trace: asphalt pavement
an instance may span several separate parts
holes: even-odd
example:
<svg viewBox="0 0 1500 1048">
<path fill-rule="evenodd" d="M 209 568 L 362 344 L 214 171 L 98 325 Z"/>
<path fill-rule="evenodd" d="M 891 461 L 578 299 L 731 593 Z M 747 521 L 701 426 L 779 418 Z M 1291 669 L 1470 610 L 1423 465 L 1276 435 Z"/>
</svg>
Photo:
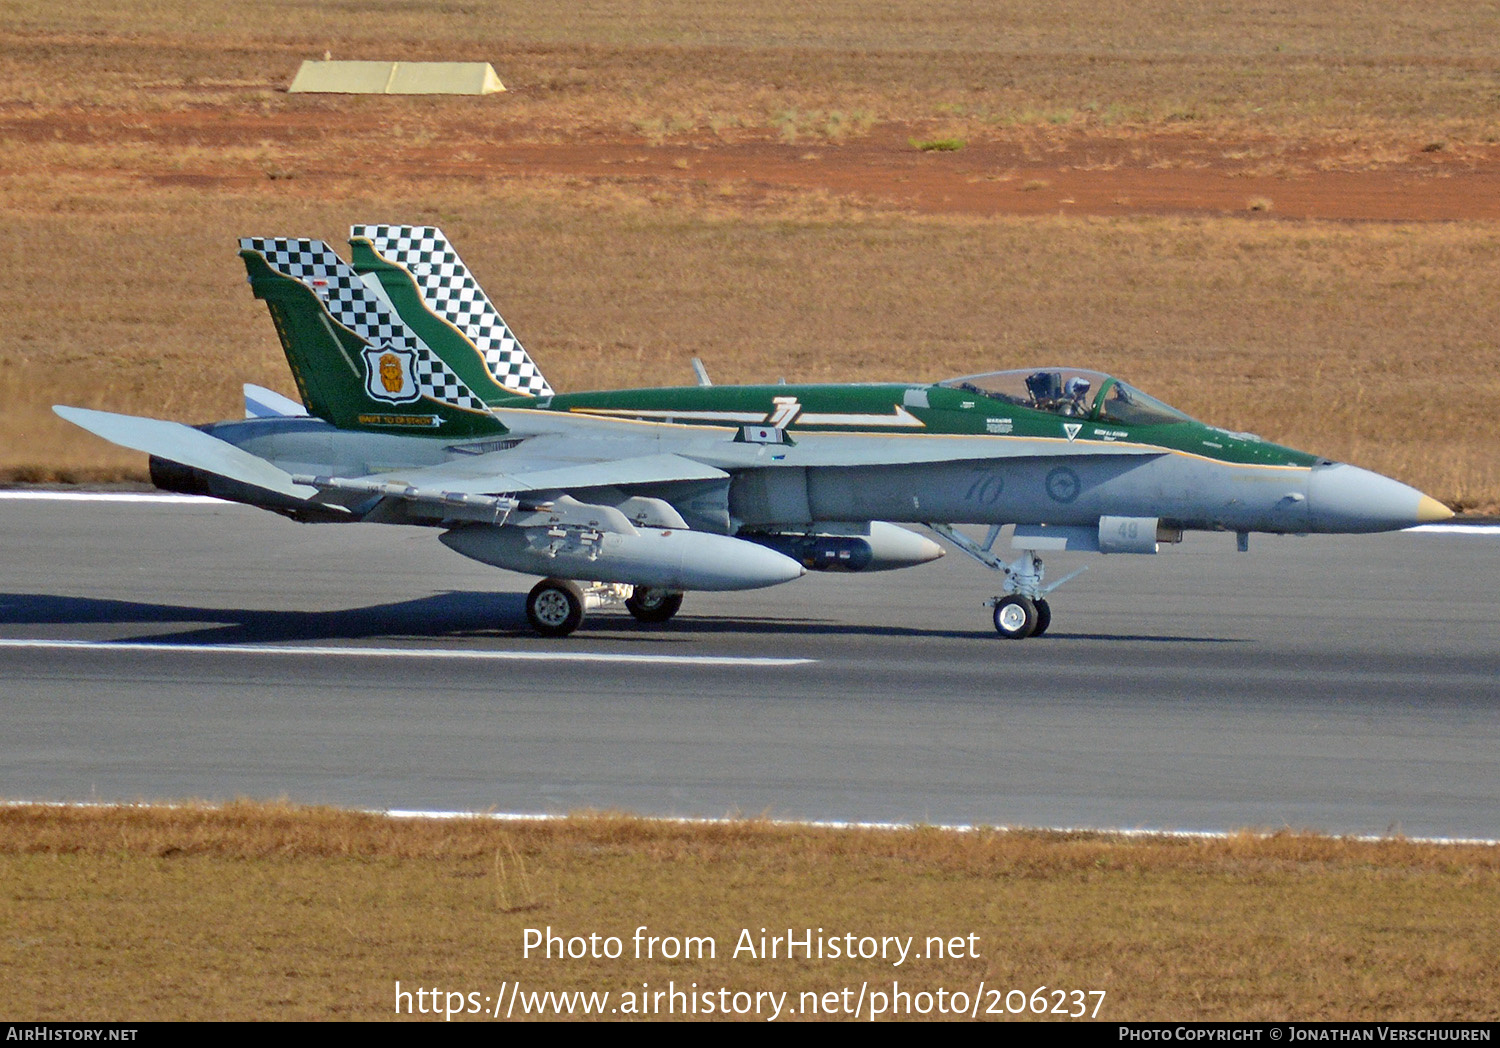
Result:
<svg viewBox="0 0 1500 1048">
<path fill-rule="evenodd" d="M 1155 556 L 1056 556 L 1049 576 L 1090 568 L 1052 595 L 1053 625 L 1045 638 L 999 639 L 982 604 L 999 580 L 954 550 L 935 564 L 877 575 L 813 575 L 778 588 L 735 594 L 689 594 L 679 617 L 663 627 L 639 627 L 623 610 L 594 612 L 572 638 L 544 641 L 526 629 L 522 599 L 534 580 L 463 560 L 427 529 L 299 524 L 226 503 L 0 499 L 0 797 L 16 800 L 141 800 L 275 798 L 361 807 L 554 813 L 594 808 L 667 815 L 1193 830 L 1291 829 L 1500 839 L 1500 533 L 1438 529 L 1381 536 L 1253 538 L 1249 554 L 1236 553 L 1233 535 L 1198 535 Z"/>
</svg>

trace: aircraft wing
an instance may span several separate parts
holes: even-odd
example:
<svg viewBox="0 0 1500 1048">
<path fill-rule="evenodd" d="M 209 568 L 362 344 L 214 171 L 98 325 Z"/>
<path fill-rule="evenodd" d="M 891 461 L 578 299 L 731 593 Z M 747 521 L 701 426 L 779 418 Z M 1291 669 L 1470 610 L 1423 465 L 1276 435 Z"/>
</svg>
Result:
<svg viewBox="0 0 1500 1048">
<path fill-rule="evenodd" d="M 1077 454 L 1151 457 L 1165 453 L 1159 447 L 1092 442 L 1082 445 L 1062 440 L 1026 439 L 1007 441 L 971 437 L 907 439 L 823 435 L 794 445 L 739 443 L 717 440 L 708 445 L 685 446 L 680 454 L 666 449 L 664 441 L 635 441 L 624 435 L 610 441 L 553 434 L 524 439 L 516 447 L 459 457 L 441 464 L 384 471 L 358 477 L 340 478 L 337 486 L 352 490 L 389 491 L 408 489 L 459 495 L 486 496 L 537 491 L 569 491 L 606 486 L 622 488 L 667 482 L 724 480 L 732 471 L 770 467 L 907 465 L 956 461 L 1012 460 Z M 329 478 L 311 478 L 325 488 Z"/>
<path fill-rule="evenodd" d="M 58 405 L 52 409 L 60 417 L 115 444 L 293 498 L 305 499 L 317 494 L 317 488 L 293 482 L 291 475 L 265 460 L 195 428 L 175 422 Z"/>
<path fill-rule="evenodd" d="M 550 456 L 546 447 L 524 455 L 521 448 L 481 454 L 431 466 L 387 471 L 350 480 L 406 485 L 416 488 L 441 490 L 448 493 L 485 495 L 531 491 L 554 491 L 609 486 L 625 486 L 676 481 L 716 480 L 728 477 L 724 471 L 676 454 L 652 454 L 618 457 L 601 457 L 577 461 L 575 452 L 571 462 Z"/>
<path fill-rule="evenodd" d="M 1071 440 L 1062 428 L 1056 437 L 1022 437 L 958 434 L 792 431 L 785 442 L 759 442 L 735 438 L 736 426 L 677 427 L 644 425 L 638 421 L 535 409 L 498 409 L 494 412 L 513 433 L 530 435 L 524 445 L 539 452 L 545 447 L 569 459 L 605 459 L 618 456 L 621 445 L 679 453 L 684 457 L 725 470 L 780 466 L 829 467 L 913 465 L 954 461 L 1005 460 L 1093 455 L 1152 457 L 1167 453 L 1156 445 L 1077 438 L 1084 426 L 1077 427 Z"/>
</svg>

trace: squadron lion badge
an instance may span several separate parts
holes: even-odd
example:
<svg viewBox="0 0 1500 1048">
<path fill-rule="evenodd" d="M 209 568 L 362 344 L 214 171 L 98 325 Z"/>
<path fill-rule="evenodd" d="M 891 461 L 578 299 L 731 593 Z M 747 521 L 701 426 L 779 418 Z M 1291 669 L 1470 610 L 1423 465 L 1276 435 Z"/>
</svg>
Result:
<svg viewBox="0 0 1500 1048">
<path fill-rule="evenodd" d="M 392 403 L 406 403 L 419 399 L 420 393 L 413 373 L 414 353 L 408 350 L 377 346 L 367 348 L 363 351 L 366 367 L 366 390 L 374 399 Z"/>
</svg>

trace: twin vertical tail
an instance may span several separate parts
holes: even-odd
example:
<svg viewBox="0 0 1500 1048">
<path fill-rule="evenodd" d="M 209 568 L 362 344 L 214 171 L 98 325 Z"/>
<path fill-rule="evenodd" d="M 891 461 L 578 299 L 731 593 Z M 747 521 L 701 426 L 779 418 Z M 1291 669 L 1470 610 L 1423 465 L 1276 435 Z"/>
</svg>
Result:
<svg viewBox="0 0 1500 1048">
<path fill-rule="evenodd" d="M 492 435 L 507 432 L 470 385 L 396 313 L 378 287 L 368 286 L 355 271 L 322 241 L 282 238 L 244 238 L 239 244 L 255 296 L 267 303 L 302 399 L 310 413 L 342 429 L 429 434 L 450 439 Z"/>
<path fill-rule="evenodd" d="M 552 395 L 553 390 L 439 228 L 391 225 L 356 225 L 350 230 L 353 265 L 368 285 L 381 288 L 398 314 L 485 402 L 493 404 L 523 396 L 539 397 Z"/>
</svg>

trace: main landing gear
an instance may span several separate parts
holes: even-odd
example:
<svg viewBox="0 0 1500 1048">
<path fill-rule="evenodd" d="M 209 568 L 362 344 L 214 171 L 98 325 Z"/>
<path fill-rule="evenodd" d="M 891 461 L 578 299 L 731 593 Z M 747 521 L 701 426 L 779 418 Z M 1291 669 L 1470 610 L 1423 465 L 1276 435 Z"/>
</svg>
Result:
<svg viewBox="0 0 1500 1048">
<path fill-rule="evenodd" d="M 667 622 L 680 610 L 683 600 L 683 594 L 660 589 L 635 586 L 630 597 L 624 600 L 625 607 L 638 622 L 649 624 L 657 624 Z"/>
<path fill-rule="evenodd" d="M 545 637 L 562 637 L 571 634 L 582 622 L 586 608 L 586 599 L 580 587 L 573 581 L 549 578 L 538 583 L 529 593 L 526 602 L 526 612 L 528 620 L 536 632 Z"/>
<path fill-rule="evenodd" d="M 537 633 L 546 637 L 564 637 L 575 631 L 582 622 L 587 611 L 600 607 L 623 605 L 638 622 L 654 625 L 668 621 L 681 609 L 683 593 L 641 586 L 601 583 L 582 585 L 571 580 L 548 578 L 538 583 L 529 593 L 526 602 L 526 618 Z"/>
<path fill-rule="evenodd" d="M 1044 566 L 1035 549 L 1022 549 L 1020 557 L 1007 565 L 992 550 L 1001 530 L 1000 526 L 992 526 L 984 543 L 978 543 L 948 525 L 928 523 L 927 527 L 946 539 L 963 552 L 987 567 L 1004 573 L 1003 594 L 988 599 L 984 604 L 993 607 L 994 625 L 1000 636 L 1010 639 L 1021 639 L 1043 635 L 1051 625 L 1052 613 L 1045 596 L 1086 569 L 1082 568 L 1043 588 Z"/>
</svg>

